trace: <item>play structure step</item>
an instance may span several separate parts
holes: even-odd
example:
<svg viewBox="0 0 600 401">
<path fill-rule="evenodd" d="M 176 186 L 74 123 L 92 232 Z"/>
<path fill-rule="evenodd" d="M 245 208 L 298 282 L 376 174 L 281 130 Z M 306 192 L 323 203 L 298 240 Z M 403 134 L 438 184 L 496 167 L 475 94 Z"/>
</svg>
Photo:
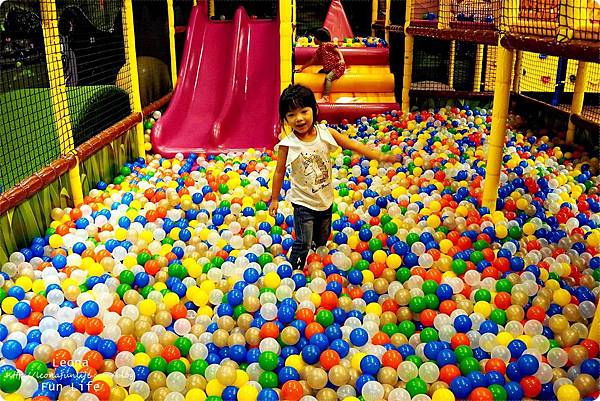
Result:
<svg viewBox="0 0 600 401">
<path fill-rule="evenodd" d="M 365 74 L 357 75 L 347 74 L 334 81 L 332 87 L 332 93 L 343 92 L 394 92 L 394 79 L 393 74 L 389 73 L 384 75 L 375 75 Z M 295 82 L 305 86 L 316 92 L 322 92 L 323 88 L 325 75 L 316 73 L 303 73 L 295 73 Z"/>
</svg>

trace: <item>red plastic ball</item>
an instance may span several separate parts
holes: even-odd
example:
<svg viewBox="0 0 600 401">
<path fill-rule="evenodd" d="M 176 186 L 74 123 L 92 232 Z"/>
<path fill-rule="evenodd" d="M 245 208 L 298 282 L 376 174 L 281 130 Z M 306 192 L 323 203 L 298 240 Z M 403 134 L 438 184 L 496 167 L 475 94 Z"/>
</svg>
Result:
<svg viewBox="0 0 600 401">
<path fill-rule="evenodd" d="M 63 365 L 67 362 L 71 360 L 71 354 L 68 350 L 64 349 L 57 349 L 52 353 L 51 360 L 53 366 L 56 367 Z"/>
<path fill-rule="evenodd" d="M 325 309 L 332 310 L 337 307 L 338 303 L 338 297 L 334 292 L 330 291 L 326 291 L 321 294 L 321 302 L 320 306 Z"/>
<path fill-rule="evenodd" d="M 451 345 L 452 349 L 456 349 L 458 346 L 463 345 L 470 346 L 470 341 L 467 335 L 463 333 L 456 333 L 451 339 Z"/>
<path fill-rule="evenodd" d="M 285 401 L 297 401 L 304 396 L 303 390 L 303 386 L 299 382 L 294 380 L 290 380 L 283 384 L 281 391 L 281 399 Z"/>
<path fill-rule="evenodd" d="M 298 309 L 296 312 L 296 319 L 304 321 L 307 325 L 313 322 L 314 320 L 314 312 L 307 308 L 301 308 L 303 309 Z"/>
<path fill-rule="evenodd" d="M 457 309 L 457 306 L 455 302 L 451 300 L 445 300 L 440 303 L 439 310 L 442 313 L 449 315 L 455 310 Z"/>
<path fill-rule="evenodd" d="M 161 354 L 162 357 L 168 362 L 182 358 L 181 357 L 181 353 L 179 349 L 173 345 L 169 345 L 165 346 Z"/>
<path fill-rule="evenodd" d="M 433 326 L 433 324 L 434 320 L 437 315 L 437 314 L 434 310 L 430 309 L 426 309 L 421 312 L 420 316 L 420 320 L 423 325 L 427 327 L 429 327 Z"/>
<path fill-rule="evenodd" d="M 120 337 L 117 342 L 117 348 L 119 352 L 126 351 L 133 353 L 135 351 L 136 347 L 136 340 L 134 336 L 130 335 L 126 335 Z"/>
<path fill-rule="evenodd" d="M 313 323 L 308 324 L 305 329 L 305 335 L 307 339 L 309 339 L 314 335 L 318 333 L 324 333 L 324 329 L 322 325 L 316 322 L 311 322 Z"/>
<path fill-rule="evenodd" d="M 275 323 L 271 322 L 267 322 L 261 327 L 260 332 L 260 337 L 263 338 L 272 338 L 277 339 L 279 335 L 279 329 Z"/>
<path fill-rule="evenodd" d="M 528 320 L 536 320 L 543 323 L 544 320 L 546 315 L 545 311 L 542 307 L 535 305 L 530 307 L 527 311 L 527 315 L 526 315 Z"/>
<path fill-rule="evenodd" d="M 382 356 L 381 363 L 382 361 L 383 366 L 387 367 L 391 367 L 395 369 L 397 369 L 399 365 L 402 361 L 402 357 L 400 353 L 398 351 L 394 350 L 387 350 Z"/>
<path fill-rule="evenodd" d="M 448 384 L 449 384 L 453 381 L 452 380 L 461 375 L 461 372 L 459 368 L 455 365 L 444 365 L 440 370 L 440 377 L 439 375 L 440 380 Z"/>
<path fill-rule="evenodd" d="M 87 366 L 89 366 L 97 370 L 98 370 L 103 367 L 104 363 L 104 359 L 100 353 L 94 350 L 90 350 L 84 354 L 82 359 L 83 361 L 87 361 Z"/>
<path fill-rule="evenodd" d="M 88 392 L 95 395 L 99 399 L 102 401 L 108 400 L 110 396 L 110 386 L 104 381 L 100 380 L 96 380 L 90 384 Z"/>
<path fill-rule="evenodd" d="M 506 371 L 506 365 L 503 360 L 502 360 L 498 358 L 492 358 L 487 361 L 485 365 L 485 369 L 486 373 L 491 371 L 495 371 L 499 372 L 504 375 Z"/>
<path fill-rule="evenodd" d="M 540 393 L 542 388 L 540 380 L 534 376 L 526 376 L 519 382 L 522 388 L 525 396 L 530 398 L 534 398 Z"/>
<path fill-rule="evenodd" d="M 579 344 L 584 347 L 588 350 L 589 359 L 590 358 L 597 358 L 600 352 L 600 347 L 597 341 L 590 339 L 585 339 Z"/>
<path fill-rule="evenodd" d="M 319 360 L 321 365 L 321 367 L 327 371 L 329 370 L 340 363 L 340 358 L 338 354 L 335 350 L 328 349 L 322 353 Z"/>
<path fill-rule="evenodd" d="M 470 394 L 468 398 L 469 401 L 494 401 L 493 395 L 492 394 L 490 390 L 484 387 L 478 387 L 473 390 Z"/>
<path fill-rule="evenodd" d="M 85 332 L 90 335 L 98 335 L 103 332 L 104 326 L 104 325 L 101 319 L 97 318 L 89 318 L 85 324 Z"/>
</svg>

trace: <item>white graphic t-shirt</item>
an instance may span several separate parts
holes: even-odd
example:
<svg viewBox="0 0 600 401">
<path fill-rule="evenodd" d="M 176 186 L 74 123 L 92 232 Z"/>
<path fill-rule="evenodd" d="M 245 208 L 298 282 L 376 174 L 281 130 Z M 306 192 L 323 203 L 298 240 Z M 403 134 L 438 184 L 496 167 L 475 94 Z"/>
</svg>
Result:
<svg viewBox="0 0 600 401">
<path fill-rule="evenodd" d="M 291 189 L 287 191 L 286 199 L 290 202 L 304 206 L 313 210 L 322 211 L 328 209 L 333 203 L 332 168 L 332 163 L 330 155 L 338 146 L 335 140 L 325 125 L 316 125 L 317 136 L 312 142 L 303 142 L 292 133 L 283 138 L 277 146 L 285 146 L 289 148 L 286 164 L 289 169 L 289 176 L 291 183 Z"/>
</svg>

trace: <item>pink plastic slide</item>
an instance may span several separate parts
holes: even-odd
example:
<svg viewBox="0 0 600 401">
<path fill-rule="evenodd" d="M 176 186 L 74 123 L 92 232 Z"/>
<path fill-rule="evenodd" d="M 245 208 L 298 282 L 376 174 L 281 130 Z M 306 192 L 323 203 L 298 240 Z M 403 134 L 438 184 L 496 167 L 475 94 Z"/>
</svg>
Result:
<svg viewBox="0 0 600 401">
<path fill-rule="evenodd" d="M 177 85 L 167 110 L 153 128 L 152 139 L 154 151 L 166 157 L 172 157 L 177 153 L 219 153 L 257 148 L 271 147 L 276 143 L 279 130 L 278 116 L 279 78 L 279 20 L 264 20 L 250 19 L 242 7 L 236 11 L 233 21 L 213 21 L 208 19 L 206 1 L 201 1 L 192 11 Z"/>
</svg>

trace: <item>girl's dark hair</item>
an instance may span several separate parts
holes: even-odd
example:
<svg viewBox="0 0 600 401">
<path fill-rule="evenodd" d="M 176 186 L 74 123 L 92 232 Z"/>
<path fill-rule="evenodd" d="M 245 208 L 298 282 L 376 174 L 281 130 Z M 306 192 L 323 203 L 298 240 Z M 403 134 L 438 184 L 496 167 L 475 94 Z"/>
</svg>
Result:
<svg viewBox="0 0 600 401">
<path fill-rule="evenodd" d="M 306 107 L 310 107 L 313 112 L 313 120 L 316 121 L 318 112 L 316 99 L 314 94 L 309 88 L 297 84 L 288 86 L 281 94 L 279 102 L 279 116 L 281 121 L 284 121 L 287 113 L 293 110 Z"/>
<path fill-rule="evenodd" d="M 314 32 L 313 36 L 317 39 L 322 42 L 330 42 L 331 40 L 331 35 L 329 31 L 325 28 L 319 28 L 314 31 Z"/>
</svg>

